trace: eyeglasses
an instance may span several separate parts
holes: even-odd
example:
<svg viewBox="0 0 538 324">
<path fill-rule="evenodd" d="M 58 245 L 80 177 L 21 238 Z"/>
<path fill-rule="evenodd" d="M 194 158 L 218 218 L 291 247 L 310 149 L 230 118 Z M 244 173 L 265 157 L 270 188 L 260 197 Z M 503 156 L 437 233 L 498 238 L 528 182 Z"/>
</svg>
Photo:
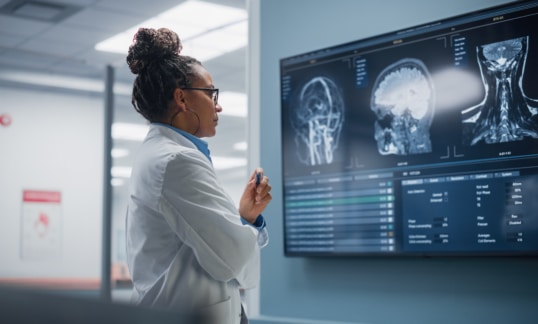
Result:
<svg viewBox="0 0 538 324">
<path fill-rule="evenodd" d="M 215 105 L 216 106 L 218 102 L 219 90 L 218 88 L 210 88 L 192 87 L 186 87 L 180 89 L 187 90 L 197 90 L 210 92 L 211 94 L 212 99 Z"/>
</svg>

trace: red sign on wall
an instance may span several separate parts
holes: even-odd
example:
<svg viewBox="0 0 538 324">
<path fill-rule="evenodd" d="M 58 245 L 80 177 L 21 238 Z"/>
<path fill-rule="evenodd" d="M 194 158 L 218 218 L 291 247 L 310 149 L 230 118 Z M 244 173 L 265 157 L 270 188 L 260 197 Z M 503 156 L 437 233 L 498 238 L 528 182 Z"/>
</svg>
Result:
<svg viewBox="0 0 538 324">
<path fill-rule="evenodd" d="M 21 221 L 22 230 L 21 243 L 21 255 L 22 259 L 47 259 L 59 257 L 61 253 L 61 192 L 57 191 L 29 190 L 23 190 L 23 199 Z"/>
</svg>

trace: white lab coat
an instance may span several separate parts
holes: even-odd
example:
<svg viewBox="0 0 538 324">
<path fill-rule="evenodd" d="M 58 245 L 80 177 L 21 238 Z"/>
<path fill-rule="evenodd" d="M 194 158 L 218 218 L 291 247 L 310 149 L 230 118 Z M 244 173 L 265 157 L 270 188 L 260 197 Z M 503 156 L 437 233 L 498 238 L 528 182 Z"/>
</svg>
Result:
<svg viewBox="0 0 538 324">
<path fill-rule="evenodd" d="M 240 288 L 253 288 L 259 281 L 259 248 L 257 241 L 258 231 L 251 226 L 242 224 L 237 209 L 218 181 L 212 165 L 206 156 L 198 150 L 192 142 L 177 132 L 165 126 L 152 124 L 139 152 L 132 171 L 126 221 L 126 237 L 127 259 L 134 285 L 133 301 L 140 305 L 157 307 L 176 311 L 197 312 L 201 311 L 216 316 L 218 323 L 239 323 L 241 310 Z"/>
</svg>

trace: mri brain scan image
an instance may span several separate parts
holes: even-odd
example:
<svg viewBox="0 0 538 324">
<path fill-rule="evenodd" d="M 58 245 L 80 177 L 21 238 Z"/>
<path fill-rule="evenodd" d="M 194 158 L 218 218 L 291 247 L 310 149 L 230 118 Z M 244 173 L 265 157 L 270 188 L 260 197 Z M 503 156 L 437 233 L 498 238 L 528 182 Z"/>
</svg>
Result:
<svg viewBox="0 0 538 324">
<path fill-rule="evenodd" d="M 473 145 L 482 142 L 488 144 L 517 141 L 527 138 L 538 138 L 538 104 L 537 100 L 529 98 L 523 93 L 522 82 L 527 54 L 528 37 L 522 37 L 479 46 L 476 48 L 478 61 L 485 89 L 485 97 L 481 103 L 477 105 L 464 110 L 462 116 L 464 135 L 464 144 Z"/>
<path fill-rule="evenodd" d="M 291 117 L 291 123 L 295 133 L 295 141 L 297 148 L 297 154 L 301 163 L 312 166 L 332 163 L 333 159 L 333 154 L 338 145 L 338 141 L 344 119 L 344 104 L 342 96 L 336 84 L 330 79 L 326 77 L 315 77 L 310 80 L 302 87 L 297 99 L 297 104 L 298 108 Z"/>
<path fill-rule="evenodd" d="M 377 78 L 372 92 L 370 108 L 375 113 L 377 120 L 375 124 L 375 137 L 379 153 L 383 155 L 404 155 L 426 153 L 431 152 L 430 129 L 434 111 L 434 90 L 430 75 L 425 65 L 420 60 L 405 58 L 385 68 Z"/>
</svg>

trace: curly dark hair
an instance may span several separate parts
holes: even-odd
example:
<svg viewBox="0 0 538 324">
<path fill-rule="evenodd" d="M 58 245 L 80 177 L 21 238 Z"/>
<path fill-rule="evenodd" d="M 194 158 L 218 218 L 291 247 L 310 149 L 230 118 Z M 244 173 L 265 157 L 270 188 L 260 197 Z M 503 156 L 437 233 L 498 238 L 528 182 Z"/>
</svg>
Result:
<svg viewBox="0 0 538 324">
<path fill-rule="evenodd" d="M 202 64 L 194 58 L 188 56 L 180 55 L 182 44 L 177 34 L 171 30 L 166 28 L 155 29 L 149 28 L 140 28 L 134 36 L 133 42 L 130 46 L 126 60 L 131 72 L 137 76 L 134 82 L 131 102 L 137 112 L 150 122 L 160 121 L 168 115 L 168 102 L 173 99 L 173 93 L 176 88 L 189 87 L 196 75 L 194 66 Z"/>
</svg>

